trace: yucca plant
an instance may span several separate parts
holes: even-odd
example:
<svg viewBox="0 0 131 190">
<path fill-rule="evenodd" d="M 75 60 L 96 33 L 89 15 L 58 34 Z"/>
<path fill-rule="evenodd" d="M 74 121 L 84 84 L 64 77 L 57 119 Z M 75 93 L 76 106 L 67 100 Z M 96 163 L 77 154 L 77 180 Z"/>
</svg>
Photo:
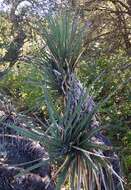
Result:
<svg viewBox="0 0 131 190">
<path fill-rule="evenodd" d="M 49 96 L 45 97 L 51 121 L 51 125 L 48 131 L 48 138 L 45 139 L 44 146 L 49 145 L 47 147 L 51 162 L 56 163 L 58 167 L 58 169 L 52 178 L 57 178 L 57 182 L 56 187 L 57 190 L 61 189 L 61 185 L 67 180 L 71 189 L 84 190 L 105 189 L 113 190 L 122 188 L 122 180 L 120 176 L 116 172 L 112 166 L 112 161 L 117 161 L 117 157 L 113 156 L 111 157 L 107 156 L 104 152 L 112 151 L 112 147 L 104 143 L 98 136 L 99 131 L 103 128 L 93 128 L 91 127 L 93 120 L 94 115 L 101 104 L 94 107 L 92 111 L 87 113 L 83 115 L 82 111 L 85 104 L 83 104 L 87 97 L 87 95 L 81 96 L 75 108 L 72 112 L 72 99 L 68 99 L 63 115 L 61 117 L 57 114 L 57 110 L 53 110 L 52 104 L 50 104 Z M 118 188 L 114 181 L 114 177 L 117 181 Z M 72 95 L 69 92 L 69 97 Z"/>
<path fill-rule="evenodd" d="M 42 72 L 46 72 L 46 78 L 48 77 L 51 84 L 51 85 L 55 84 L 54 87 L 55 90 L 60 90 L 61 94 L 62 93 L 64 89 L 63 88 L 65 84 L 67 81 L 66 79 L 70 77 L 79 62 L 81 56 L 85 49 L 84 45 L 83 47 L 84 41 L 85 31 L 85 26 L 80 20 L 77 16 L 73 15 L 73 13 L 68 12 L 64 12 L 64 14 L 62 13 L 56 14 L 52 16 L 48 16 L 45 22 L 44 21 L 44 26 L 40 26 L 39 32 L 45 41 L 46 45 L 46 52 L 42 50 L 39 55 L 37 59 L 37 61 L 42 68 Z"/>
<path fill-rule="evenodd" d="M 72 99 L 69 98 L 65 107 L 64 111 L 60 116 L 57 111 L 54 107 L 50 97 L 47 92 L 47 88 L 45 86 L 44 90 L 45 94 L 45 102 L 47 106 L 49 114 L 49 119 L 50 123 L 46 131 L 42 134 L 35 132 L 29 131 L 12 126 L 20 134 L 32 139 L 37 140 L 43 145 L 48 152 L 49 156 L 48 162 L 54 166 L 56 171 L 53 173 L 52 180 L 56 182 L 56 190 L 60 190 L 62 186 L 66 182 L 68 182 L 68 185 L 71 190 L 81 190 L 79 189 L 88 190 L 96 190 L 94 189 L 110 190 L 123 189 L 123 181 L 121 177 L 116 172 L 112 165 L 113 162 L 116 163 L 118 162 L 118 158 L 113 154 L 113 150 L 112 146 L 105 144 L 100 137 L 99 133 L 102 127 L 96 128 L 91 128 L 94 116 L 94 115 L 99 107 L 102 103 L 94 107 L 92 111 L 87 113 L 83 116 L 82 110 L 87 96 L 85 95 L 80 98 L 75 108 L 75 111 L 71 111 L 72 109 Z M 69 97 L 71 97 L 71 92 L 69 92 Z M 29 172 L 32 167 L 27 170 Z"/>
<path fill-rule="evenodd" d="M 45 81 L 42 87 L 44 91 L 45 102 L 47 106 L 49 114 L 49 125 L 47 131 L 42 134 L 35 132 L 30 132 L 24 129 L 19 129 L 14 126 L 16 130 L 27 137 L 39 140 L 47 149 L 50 163 L 56 166 L 56 170 L 51 179 L 56 181 L 56 189 L 59 190 L 63 184 L 67 181 L 71 190 L 96 190 L 94 189 L 103 190 L 117 190 L 123 189 L 122 180 L 119 174 L 120 170 L 118 157 L 114 153 L 111 145 L 107 139 L 100 133 L 101 128 L 96 120 L 96 113 L 103 102 L 96 105 L 95 104 L 92 98 L 83 87 L 79 80 L 78 81 L 75 75 L 75 69 L 79 62 L 85 49 L 84 45 L 85 27 L 77 18 L 76 16 L 72 16 L 69 12 L 55 15 L 48 17 L 46 21 L 47 27 L 43 27 L 39 30 L 46 44 L 46 48 L 44 52 L 40 52 L 39 57 L 36 62 L 39 63 L 40 68 L 44 74 L 45 78 Z M 49 85 L 53 85 L 54 89 L 59 91 L 64 98 L 64 110 L 60 113 L 55 109 L 48 93 Z"/>
</svg>

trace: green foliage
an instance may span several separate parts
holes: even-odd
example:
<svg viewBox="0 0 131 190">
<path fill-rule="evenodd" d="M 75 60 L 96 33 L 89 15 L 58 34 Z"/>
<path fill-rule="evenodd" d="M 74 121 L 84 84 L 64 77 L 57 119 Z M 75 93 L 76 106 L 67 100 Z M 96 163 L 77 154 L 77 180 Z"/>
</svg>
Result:
<svg viewBox="0 0 131 190">
<path fill-rule="evenodd" d="M 85 50 L 83 45 L 84 43 L 84 27 L 83 25 L 77 17 L 70 13 L 66 11 L 63 13 L 56 13 L 55 15 L 47 17 L 45 21 L 44 26 L 43 25 L 39 27 L 39 33 L 43 38 L 44 39 L 46 44 L 45 50 L 43 53 L 43 48 L 39 55 L 40 59 L 38 58 L 37 57 L 36 61 L 40 66 L 42 70 L 42 71 L 46 73 L 46 80 L 48 80 L 48 84 L 49 86 L 53 86 L 54 90 L 56 90 L 60 92 L 61 95 L 62 87 L 62 83 L 64 83 L 72 72 L 73 72 L 80 59 L 83 52 Z M 45 24 L 46 22 L 46 26 L 45 28 Z"/>
<path fill-rule="evenodd" d="M 104 121 L 110 122 L 114 120 L 115 121 L 111 124 L 116 124 L 120 122 L 121 120 L 126 123 L 128 124 L 128 117 L 129 117 L 131 113 L 130 104 L 129 105 L 130 99 L 130 85 L 129 87 L 130 70 L 128 66 L 130 65 L 130 58 L 129 58 L 124 55 L 119 54 L 109 58 L 103 57 L 102 57 L 96 60 L 94 59 L 81 62 L 81 64 L 79 68 L 78 74 L 80 78 L 83 82 L 87 88 L 89 88 L 91 93 L 95 99 L 97 101 L 101 100 L 109 94 L 113 92 L 117 88 L 124 82 L 125 82 L 124 86 L 121 87 L 112 97 L 104 107 L 100 110 L 100 114 L 104 114 Z"/>
<path fill-rule="evenodd" d="M 27 110 L 42 110 L 46 103 L 49 114 L 49 125 L 47 131 L 42 133 L 30 132 L 24 129 L 18 129 L 17 127 L 13 126 L 19 133 L 29 138 L 40 141 L 48 150 L 51 161 L 59 167 L 54 177 L 57 177 L 57 189 L 60 189 L 60 187 L 68 178 L 70 187 L 74 187 L 79 190 L 82 182 L 85 189 L 88 189 L 88 186 L 93 189 L 93 185 L 95 184 L 100 187 L 98 176 L 98 172 L 106 187 L 108 184 L 110 189 L 112 189 L 112 183 L 109 185 L 103 177 L 103 171 L 102 169 L 104 166 L 111 183 L 112 181 L 111 173 L 115 173 L 110 168 L 110 164 L 108 158 L 104 158 L 102 154 L 98 151 L 107 150 L 109 147 L 93 142 L 91 137 L 98 131 L 92 130 L 89 128 L 93 115 L 96 111 L 79 120 L 81 104 L 85 97 L 81 97 L 74 113 L 70 113 L 71 100 L 68 100 L 65 110 L 58 113 L 57 99 L 54 95 L 55 105 L 50 98 L 49 93 L 51 88 L 51 93 L 61 90 L 61 85 L 66 79 L 66 73 L 70 74 L 75 68 L 77 66 L 79 67 L 77 73 L 79 77 L 93 96 L 97 102 L 102 101 L 110 94 L 115 92 L 108 102 L 101 107 L 100 106 L 99 113 L 103 124 L 111 126 L 106 132 L 110 137 L 115 145 L 120 147 L 119 153 L 124 156 L 123 160 L 125 168 L 125 172 L 128 176 L 128 180 L 130 180 L 130 174 L 129 176 L 131 161 L 130 153 L 131 145 L 131 135 L 129 130 L 131 110 L 129 106 L 130 96 L 129 86 L 126 82 L 129 78 L 130 74 L 128 67 L 127 67 L 130 62 L 130 59 L 121 53 L 109 57 L 105 56 L 101 57 L 97 60 L 93 58 L 89 60 L 84 51 L 83 42 L 84 42 L 83 37 L 84 35 L 83 30 L 85 26 L 79 21 L 79 19 L 66 12 L 63 17 L 61 13 L 47 18 L 43 28 L 43 26 L 39 28 L 39 33 L 46 42 L 45 50 L 40 51 L 35 60 L 31 60 L 30 64 L 23 63 L 15 66 L 4 80 L 0 81 L 0 87 L 8 92 L 12 96 L 21 111 L 21 107 Z M 116 92 L 115 91 L 120 84 L 125 82 L 126 84 Z M 82 176 L 88 175 L 88 180 L 83 177 Z M 34 55 L 33 48 L 30 53 Z M 93 180 L 89 181 L 91 175 Z M 0 43 L 4 40 L 0 38 Z M 45 88 L 45 80 L 47 85 Z"/>
<path fill-rule="evenodd" d="M 2 91 L 2 89 L 15 100 L 14 101 L 14 102 L 19 110 L 34 110 L 36 109 L 41 110 L 42 106 L 44 105 L 43 101 L 41 97 L 43 96 L 42 90 L 40 86 L 39 81 L 42 80 L 42 76 L 41 75 L 37 70 L 36 66 L 31 64 L 30 65 L 22 63 L 23 64 L 16 64 L 16 65 L 3 80 L 0 81 L 0 87 Z"/>
<path fill-rule="evenodd" d="M 112 127 L 107 130 L 106 129 L 106 133 L 112 141 L 114 146 L 119 147 L 119 154 L 122 159 L 124 167 L 124 171 L 128 179 L 130 178 L 130 169 L 131 163 L 130 161 L 131 149 L 130 128 L 130 117 L 131 113 L 130 100 L 130 83 L 125 81 L 129 81 L 130 75 L 130 58 L 122 53 L 114 55 L 110 57 L 101 57 L 98 59 L 93 59 L 85 61 L 81 62 L 78 72 L 79 77 L 84 84 L 89 89 L 96 101 L 98 101 L 102 99 L 115 90 L 121 83 L 125 82 L 125 84 L 116 92 L 114 94 L 104 106 L 99 110 L 99 114 L 101 117 L 101 122 L 106 125 L 108 124 Z"/>
<path fill-rule="evenodd" d="M 49 53 L 51 58 L 54 62 L 55 66 L 54 67 L 58 68 L 58 71 L 62 72 L 62 70 L 66 70 L 70 69 L 71 72 L 75 67 L 79 60 L 83 51 L 84 51 L 83 46 L 84 40 L 83 42 L 84 31 L 84 27 L 78 18 L 70 13 L 66 11 L 63 13 L 55 14 L 55 16 L 53 15 L 54 16 L 47 17 L 46 22 L 47 20 L 47 27 L 42 27 L 41 29 L 41 33 L 46 42 L 46 44 L 50 52 Z"/>
</svg>

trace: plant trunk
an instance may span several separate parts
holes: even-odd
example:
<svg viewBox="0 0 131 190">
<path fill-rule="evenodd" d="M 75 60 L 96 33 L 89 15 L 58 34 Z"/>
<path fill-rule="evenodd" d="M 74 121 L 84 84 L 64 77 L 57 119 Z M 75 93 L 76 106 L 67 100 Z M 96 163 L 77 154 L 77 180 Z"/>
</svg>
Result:
<svg viewBox="0 0 131 190">
<path fill-rule="evenodd" d="M 79 80 L 77 80 L 76 76 L 73 74 L 71 74 L 68 82 L 67 83 L 69 88 L 68 89 L 65 94 L 65 97 L 66 101 L 69 97 L 71 101 L 71 108 L 70 113 L 72 113 L 75 111 L 76 107 L 79 102 L 81 98 L 82 97 L 86 97 L 84 100 L 83 104 L 81 108 L 81 113 L 80 117 L 82 117 L 86 115 L 90 112 L 92 112 L 95 106 L 95 104 L 92 97 L 88 95 L 86 90 L 83 87 Z M 111 150 L 109 150 L 103 152 L 104 156 L 111 157 L 110 162 L 115 172 L 120 176 L 121 176 L 120 164 L 118 156 Z M 102 136 L 101 132 L 98 132 L 95 136 L 96 140 L 108 146 L 112 146 L 112 145 L 109 139 L 103 135 Z M 96 115 L 94 115 L 91 126 L 89 127 L 94 128 L 99 128 L 100 126 L 100 125 L 96 118 Z M 114 183 L 115 189 L 116 190 L 121 189 L 120 186 L 117 188 L 119 182 L 118 178 L 114 175 L 113 176 Z M 105 189 L 103 186 L 103 184 L 101 184 L 102 188 L 102 190 L 106 190 Z"/>
</svg>

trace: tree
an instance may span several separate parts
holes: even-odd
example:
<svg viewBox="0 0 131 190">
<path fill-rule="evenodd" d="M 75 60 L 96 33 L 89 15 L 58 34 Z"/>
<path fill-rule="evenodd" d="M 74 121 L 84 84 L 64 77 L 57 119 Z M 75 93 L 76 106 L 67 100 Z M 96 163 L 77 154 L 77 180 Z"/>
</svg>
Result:
<svg viewBox="0 0 131 190">
<path fill-rule="evenodd" d="M 51 12 L 56 9 L 60 9 L 61 3 L 53 1 L 48 1 L 38 0 L 40 1 L 34 0 L 26 0 L 28 1 L 22 0 L 3 0 L 0 5 L 1 9 L 0 11 L 0 15 L 1 19 L 5 19 L 7 23 L 6 25 L 11 25 L 10 30 L 8 36 L 12 36 L 9 38 L 8 45 L 2 42 L 1 48 L 4 49 L 5 54 L 0 57 L 0 62 L 2 66 L 6 63 L 9 63 L 5 65 L 8 65 L 6 69 L 5 70 L 0 72 L 0 78 L 2 79 L 15 64 L 17 62 L 21 60 L 25 61 L 24 57 L 22 60 L 21 56 L 21 52 L 24 46 L 25 42 L 30 41 L 31 38 L 32 40 L 32 33 L 34 32 L 32 27 L 30 24 L 32 19 L 35 18 L 39 23 L 39 20 L 44 19 L 45 14 L 49 14 Z M 2 39 L 5 38 L 4 31 L 2 33 L 3 28 L 6 28 L 4 27 L 5 26 L 1 27 L 1 31 Z M 27 57 L 26 62 L 28 59 Z M 6 38 L 8 38 L 7 35 Z"/>
<path fill-rule="evenodd" d="M 106 102 L 104 101 L 96 106 L 92 98 L 83 87 L 79 80 L 76 77 L 75 72 L 76 64 L 77 66 L 85 49 L 84 44 L 83 28 L 86 26 L 80 24 L 77 17 L 73 17 L 67 13 L 63 14 L 52 16 L 47 18 L 47 28 L 43 27 L 39 29 L 45 41 L 47 46 L 44 52 L 40 50 L 39 56 L 36 60 L 37 64 L 39 63 L 40 70 L 44 72 L 45 82 L 41 84 L 44 91 L 45 102 L 49 113 L 48 125 L 46 132 L 43 132 L 45 138 L 42 138 L 42 134 L 34 134 L 40 139 L 40 143 L 44 145 L 48 151 L 49 155 L 49 161 L 57 166 L 58 168 L 52 179 L 57 181 L 56 185 L 56 189 L 61 189 L 61 185 L 65 182 L 68 177 L 69 181 L 69 185 L 72 190 L 75 189 L 80 190 L 81 188 L 94 190 L 95 189 L 123 189 L 122 181 L 120 176 L 120 169 L 119 160 L 112 149 L 110 141 L 100 133 L 101 128 L 96 118 L 96 112 L 101 105 Z M 65 110 L 58 113 L 56 108 L 55 109 L 48 93 L 50 85 L 64 98 L 63 106 Z M 25 130 L 14 127 L 17 131 L 21 131 L 25 136 L 28 135 Z"/>
<path fill-rule="evenodd" d="M 104 53 L 109 54 L 110 54 L 114 53 L 120 49 L 124 49 L 130 57 L 131 53 L 131 40 L 130 35 L 131 27 L 130 22 L 131 24 L 131 9 L 130 2 L 127 0 L 122 1 L 120 0 L 103 0 L 99 1 L 95 0 L 73 0 L 71 4 L 69 5 L 74 9 L 78 9 L 79 11 L 78 12 L 81 16 L 84 21 L 87 22 L 88 31 L 87 34 L 87 40 L 86 42 L 88 49 L 92 48 L 90 44 L 98 42 L 101 49 L 104 49 Z"/>
</svg>

